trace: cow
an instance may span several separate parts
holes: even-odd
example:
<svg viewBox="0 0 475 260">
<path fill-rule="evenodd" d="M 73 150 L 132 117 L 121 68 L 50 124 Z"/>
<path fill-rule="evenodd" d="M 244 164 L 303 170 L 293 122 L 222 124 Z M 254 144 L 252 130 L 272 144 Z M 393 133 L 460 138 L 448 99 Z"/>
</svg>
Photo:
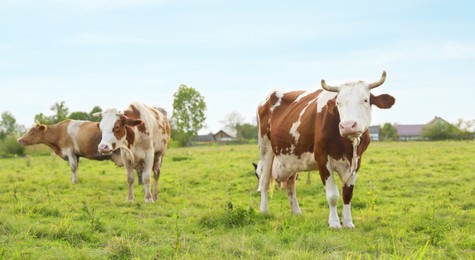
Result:
<svg viewBox="0 0 475 260">
<path fill-rule="evenodd" d="M 154 108 L 138 102 L 132 102 L 125 110 L 121 112 L 114 108 L 93 114 L 96 116 L 103 116 L 98 126 L 102 132 L 102 138 L 96 149 L 102 154 L 107 155 L 119 150 L 126 170 L 128 186 L 128 194 L 127 199 L 130 203 L 134 201 L 133 188 L 134 178 L 133 169 L 142 169 L 142 180 L 145 192 L 145 202 L 152 202 L 157 200 L 158 196 L 158 182 L 162 161 L 170 139 L 170 126 L 163 110 Z M 150 190 L 150 179 L 152 170 L 154 179 L 153 188 L 153 197 Z"/>
<path fill-rule="evenodd" d="M 271 170 L 276 161 L 283 169 L 276 172 L 276 180 L 281 182 L 286 180 L 288 197 L 290 201 L 291 209 L 294 214 L 301 214 L 296 194 L 295 181 L 296 174 L 301 171 L 318 170 L 326 192 L 326 196 L 330 210 L 328 223 L 331 228 L 354 228 L 351 212 L 351 201 L 358 171 L 361 163 L 362 154 L 367 148 L 370 142 L 369 126 L 371 119 L 372 105 L 384 109 L 391 108 L 395 102 L 395 98 L 387 94 L 373 95 L 370 90 L 382 85 L 386 78 L 385 70 L 378 82 L 368 83 L 361 81 L 347 83 L 337 86 L 328 86 L 324 80 L 320 81 L 322 88 L 315 91 L 295 91 L 284 93 L 276 91 L 270 94 L 264 103 L 258 107 L 257 113 L 258 123 L 258 140 L 260 155 L 259 189 L 261 194 L 260 211 L 264 213 L 268 211 L 268 191 L 272 181 Z M 337 211 L 337 204 L 340 194 L 334 179 L 335 171 L 342 182 L 343 207 L 341 224 Z"/>
<path fill-rule="evenodd" d="M 23 146 L 38 144 L 44 144 L 51 148 L 56 155 L 69 162 L 72 173 L 72 183 L 77 183 L 78 179 L 77 175 L 77 171 L 80 157 L 95 160 L 112 160 L 118 167 L 123 165 L 119 151 L 105 156 L 96 150 L 101 138 L 101 132 L 96 126 L 96 122 L 77 120 L 70 120 L 68 119 L 56 124 L 48 125 L 37 123 L 32 127 L 23 135 L 17 141 Z"/>
</svg>

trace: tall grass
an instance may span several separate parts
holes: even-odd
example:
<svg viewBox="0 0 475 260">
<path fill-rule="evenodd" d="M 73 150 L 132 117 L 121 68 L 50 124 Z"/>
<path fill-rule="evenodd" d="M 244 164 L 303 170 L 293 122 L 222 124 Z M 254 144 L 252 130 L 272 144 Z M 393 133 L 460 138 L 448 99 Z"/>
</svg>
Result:
<svg viewBox="0 0 475 260">
<path fill-rule="evenodd" d="M 143 187 L 135 185 L 135 203 L 126 202 L 127 187 L 124 169 L 115 167 L 111 162 L 81 160 L 78 172 L 79 184 L 70 184 L 70 172 L 68 164 L 55 156 L 34 156 L 27 158 L 0 159 L 0 259 L 108 259 L 163 259 L 244 258 L 313 259 L 318 258 L 381 259 L 448 259 L 453 258 L 470 259 L 475 253 L 475 142 L 454 142 L 372 143 L 364 156 L 356 185 L 352 204 L 355 229 L 332 230 L 327 227 L 328 209 L 323 187 L 317 172 L 311 173 L 311 185 L 303 177 L 297 184 L 297 191 L 302 212 L 300 216 L 292 216 L 286 193 L 277 189 L 269 202 L 269 214 L 258 213 L 260 199 L 251 162 L 258 160 L 257 145 L 220 146 L 185 148 L 171 148 L 165 158 L 159 183 L 159 200 L 149 205 L 143 202 Z"/>
</svg>

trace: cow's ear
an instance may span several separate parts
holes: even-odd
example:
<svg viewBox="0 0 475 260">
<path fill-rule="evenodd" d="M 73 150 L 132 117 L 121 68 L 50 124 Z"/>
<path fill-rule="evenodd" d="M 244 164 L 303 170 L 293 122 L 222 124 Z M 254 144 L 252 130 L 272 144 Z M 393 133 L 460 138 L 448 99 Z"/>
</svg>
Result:
<svg viewBox="0 0 475 260">
<path fill-rule="evenodd" d="M 144 122 L 140 119 L 134 119 L 126 118 L 125 121 L 125 125 L 132 126 L 136 126 L 141 124 Z"/>
<path fill-rule="evenodd" d="M 335 112 L 336 108 L 336 97 L 327 101 L 327 111 L 333 114 Z"/>
<path fill-rule="evenodd" d="M 391 108 L 394 104 L 395 102 L 395 98 L 392 96 L 387 94 L 383 94 L 378 96 L 374 96 L 372 93 L 370 96 L 370 104 L 373 105 L 377 106 L 378 108 L 385 109 Z"/>
<path fill-rule="evenodd" d="M 47 126 L 45 125 L 39 125 L 38 128 L 40 131 L 41 132 L 46 132 L 47 128 Z"/>
</svg>

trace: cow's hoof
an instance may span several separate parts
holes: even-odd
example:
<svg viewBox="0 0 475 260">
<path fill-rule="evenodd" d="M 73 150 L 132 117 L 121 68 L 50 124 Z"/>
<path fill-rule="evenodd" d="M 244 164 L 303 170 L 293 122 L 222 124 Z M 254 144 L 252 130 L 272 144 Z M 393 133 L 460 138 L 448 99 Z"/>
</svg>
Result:
<svg viewBox="0 0 475 260">
<path fill-rule="evenodd" d="M 341 228 L 341 224 L 338 222 L 329 222 L 329 227 L 335 229 L 339 229 Z"/>
<path fill-rule="evenodd" d="M 129 203 L 133 203 L 134 202 L 134 198 L 128 198 L 127 201 Z"/>
<path fill-rule="evenodd" d="M 152 203 L 155 201 L 151 198 L 147 198 L 149 199 L 145 198 L 144 202 L 147 203 Z"/>
<path fill-rule="evenodd" d="M 343 227 L 346 228 L 354 229 L 355 227 L 355 225 L 351 222 L 347 223 L 343 223 Z"/>
</svg>

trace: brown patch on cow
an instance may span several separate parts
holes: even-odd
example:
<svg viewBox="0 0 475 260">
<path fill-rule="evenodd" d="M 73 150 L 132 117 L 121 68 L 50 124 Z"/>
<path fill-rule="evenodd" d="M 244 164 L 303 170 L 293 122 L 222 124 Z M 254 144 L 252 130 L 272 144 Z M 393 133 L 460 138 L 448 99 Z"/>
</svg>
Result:
<svg viewBox="0 0 475 260">
<path fill-rule="evenodd" d="M 346 186 L 348 185 L 343 185 L 342 191 L 342 195 L 344 204 L 349 204 L 351 202 L 353 194 L 353 191 L 354 185 Z"/>
<path fill-rule="evenodd" d="M 123 114 L 127 117 L 127 118 L 136 120 L 137 119 L 141 119 L 140 115 L 141 115 L 140 113 L 134 105 L 130 105 L 128 110 L 125 110 Z M 142 123 L 136 125 L 138 130 L 139 131 L 145 134 L 149 134 L 147 132 L 147 130 L 145 125 L 142 120 Z M 131 121 L 127 124 L 132 126 L 133 123 L 129 123 L 133 121 Z"/>
<path fill-rule="evenodd" d="M 78 134 L 77 139 L 78 148 L 81 156 L 90 157 L 96 157 L 100 156 L 97 150 L 97 147 L 101 140 L 102 136 L 101 130 L 97 127 L 98 123 L 92 122 L 86 122 L 79 126 Z"/>
<path fill-rule="evenodd" d="M 337 109 L 336 104 L 336 95 L 334 98 L 327 101 L 327 106 L 326 104 L 327 110 L 328 112 L 333 114 L 335 113 Z"/>
<path fill-rule="evenodd" d="M 377 106 L 378 108 L 385 109 L 391 108 L 394 104 L 395 102 L 395 98 L 392 96 L 387 94 L 383 94 L 378 96 L 371 94 L 370 97 L 370 104 L 373 105 Z"/>
<path fill-rule="evenodd" d="M 306 152 L 313 152 L 313 141 L 312 143 L 313 130 L 303 127 L 296 128 L 300 135 L 298 143 L 290 132 L 293 123 L 298 121 L 302 110 L 307 107 L 306 111 L 301 118 L 301 122 L 305 122 L 304 125 L 308 124 L 311 125 L 315 118 L 313 115 L 316 111 L 316 102 L 308 103 L 316 99 L 319 92 L 315 92 L 302 97 L 298 102 L 294 102 L 298 97 L 304 93 L 304 91 L 294 91 L 292 92 L 284 93 L 279 98 L 276 92 L 271 94 L 265 104 L 259 107 L 258 111 L 260 122 L 260 126 L 261 136 L 267 135 L 272 142 L 272 148 L 275 155 L 286 154 L 290 152 L 287 148 L 291 147 L 295 147 L 294 154 L 299 156 Z"/>
<path fill-rule="evenodd" d="M 128 146 L 128 148 L 131 148 L 135 141 L 135 133 L 132 128 L 132 127 L 126 125 L 124 128 L 126 132 L 126 138 Z"/>
</svg>

